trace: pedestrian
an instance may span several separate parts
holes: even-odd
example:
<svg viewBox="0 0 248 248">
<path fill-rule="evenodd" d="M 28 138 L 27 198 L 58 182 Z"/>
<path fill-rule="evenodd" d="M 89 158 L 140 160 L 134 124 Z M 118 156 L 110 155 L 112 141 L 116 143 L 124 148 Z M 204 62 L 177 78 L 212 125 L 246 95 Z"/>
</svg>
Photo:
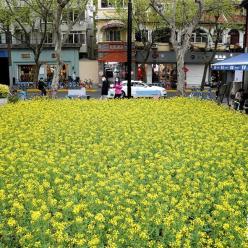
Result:
<svg viewBox="0 0 248 248">
<path fill-rule="evenodd" d="M 79 86 L 82 93 L 81 92 L 82 95 L 86 95 L 86 89 L 84 84 L 80 79 L 79 77 L 78 81 L 79 79 Z"/>
<path fill-rule="evenodd" d="M 102 78 L 102 84 L 101 95 L 101 99 L 106 99 L 108 95 L 109 87 L 110 89 L 110 84 L 107 78 L 103 75 Z"/>
<path fill-rule="evenodd" d="M 244 90 L 243 96 L 244 100 L 243 109 L 244 109 L 246 114 L 248 114 L 248 88 L 245 92 Z"/>
<path fill-rule="evenodd" d="M 243 110 L 244 103 L 246 99 L 245 98 L 245 93 L 244 89 L 241 89 L 240 96 L 240 110 Z"/>
<path fill-rule="evenodd" d="M 242 102 L 242 95 L 244 90 L 242 88 L 238 90 L 235 95 L 234 99 L 233 106 L 235 110 L 242 110 L 242 104 L 241 106 Z"/>
<path fill-rule="evenodd" d="M 216 101 L 218 99 L 220 92 L 221 82 L 217 82 L 216 91 Z"/>
<path fill-rule="evenodd" d="M 39 82 L 38 80 L 38 88 L 41 92 L 41 96 L 46 96 L 47 92 L 46 91 L 45 85 L 46 86 L 44 81 L 43 78 L 40 78 Z"/>
<path fill-rule="evenodd" d="M 75 81 L 76 81 L 76 72 L 74 71 L 72 75 L 72 80 Z"/>
<path fill-rule="evenodd" d="M 121 98 L 122 94 L 122 85 L 118 77 L 117 79 L 116 77 L 115 82 L 114 88 L 115 90 L 115 94 L 114 98 Z"/>
</svg>

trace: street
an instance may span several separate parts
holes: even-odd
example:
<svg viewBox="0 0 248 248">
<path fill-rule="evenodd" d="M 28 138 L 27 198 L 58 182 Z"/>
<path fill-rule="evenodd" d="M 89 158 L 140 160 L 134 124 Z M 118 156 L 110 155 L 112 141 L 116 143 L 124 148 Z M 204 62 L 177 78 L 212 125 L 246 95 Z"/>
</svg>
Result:
<svg viewBox="0 0 248 248">
<path fill-rule="evenodd" d="M 96 88 L 94 89 L 86 90 L 87 94 L 88 95 L 89 95 L 91 99 L 100 99 L 101 95 L 101 88 Z M 27 98 L 30 99 L 34 97 L 39 95 L 40 92 L 36 90 L 28 90 L 27 93 Z M 66 98 L 67 96 L 67 90 L 60 90 L 57 94 L 57 98 Z M 167 92 L 167 96 L 168 98 L 177 96 L 177 92 L 174 90 L 168 90 Z M 212 93 L 211 91 L 211 98 L 213 99 L 215 96 L 215 92 L 214 89 Z M 187 96 L 189 96 L 191 92 L 190 90 L 187 90 L 186 93 Z"/>
</svg>

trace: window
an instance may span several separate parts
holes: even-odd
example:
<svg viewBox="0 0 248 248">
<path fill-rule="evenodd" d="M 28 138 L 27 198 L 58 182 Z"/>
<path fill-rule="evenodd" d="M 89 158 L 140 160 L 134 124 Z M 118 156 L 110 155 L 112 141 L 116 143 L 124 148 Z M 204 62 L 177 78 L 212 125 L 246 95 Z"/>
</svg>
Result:
<svg viewBox="0 0 248 248">
<path fill-rule="evenodd" d="M 52 80 L 55 68 L 55 65 L 47 65 L 45 69 L 46 73 L 46 77 L 48 82 L 51 82 Z M 60 72 L 60 81 L 64 82 L 68 77 L 68 65 L 66 64 L 64 64 L 61 69 Z"/>
<path fill-rule="evenodd" d="M 17 44 L 20 44 L 30 42 L 30 35 L 29 33 L 25 34 L 25 33 L 21 31 L 17 31 L 16 34 L 16 40 Z"/>
<path fill-rule="evenodd" d="M 141 42 L 147 42 L 148 40 L 148 30 L 139 30 L 141 31 L 137 31 L 135 34 L 135 37 L 136 41 Z"/>
<path fill-rule="evenodd" d="M 18 66 L 19 74 L 19 81 L 22 82 L 33 82 L 34 80 L 35 69 L 35 65 L 20 65 Z"/>
<path fill-rule="evenodd" d="M 112 29 L 110 30 L 106 30 L 106 41 L 120 41 L 121 39 L 121 37 L 120 30 Z"/>
<path fill-rule="evenodd" d="M 208 43 L 208 35 L 204 30 L 198 29 L 192 34 L 191 38 L 191 42 L 196 43 L 194 42 L 201 43 Z"/>
<path fill-rule="evenodd" d="M 166 29 L 158 29 L 154 31 L 153 32 L 152 34 L 153 42 L 168 43 L 170 42 L 171 32 L 169 28 L 164 28 Z"/>
<path fill-rule="evenodd" d="M 67 22 L 69 19 L 69 22 L 75 22 L 78 18 L 78 21 L 84 21 L 85 19 L 85 12 L 80 13 L 78 10 L 71 10 L 68 12 L 64 12 L 62 18 L 63 22 Z"/>
<path fill-rule="evenodd" d="M 234 29 L 232 29 L 228 34 L 230 37 L 230 44 L 233 45 L 239 44 L 239 31 Z"/>
<path fill-rule="evenodd" d="M 69 35 L 65 43 L 70 44 L 86 44 L 86 38 L 85 34 L 79 31 L 72 31 Z"/>
<path fill-rule="evenodd" d="M 125 0 L 102 0 L 101 3 L 101 7 L 104 8 L 113 8 L 118 6 L 121 7 L 126 7 L 126 3 Z"/>
<path fill-rule="evenodd" d="M 214 33 L 212 37 L 212 42 L 213 40 L 214 44 L 217 38 L 217 31 L 215 30 L 214 29 Z M 219 36 L 218 39 L 218 43 L 223 43 L 223 36 L 221 31 L 221 34 L 218 35 Z"/>
<path fill-rule="evenodd" d="M 47 33 L 45 39 L 44 43 L 47 44 L 52 44 L 53 42 L 53 34 L 51 33 Z"/>
</svg>

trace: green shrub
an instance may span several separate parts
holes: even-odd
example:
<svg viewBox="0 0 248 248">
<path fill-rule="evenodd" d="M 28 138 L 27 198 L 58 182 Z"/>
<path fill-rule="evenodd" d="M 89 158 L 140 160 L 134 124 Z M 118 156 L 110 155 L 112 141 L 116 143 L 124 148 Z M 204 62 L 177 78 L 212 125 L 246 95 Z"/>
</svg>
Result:
<svg viewBox="0 0 248 248">
<path fill-rule="evenodd" d="M 15 103 L 19 101 L 19 97 L 16 95 L 9 95 L 8 100 L 8 102 L 13 103 Z"/>
</svg>

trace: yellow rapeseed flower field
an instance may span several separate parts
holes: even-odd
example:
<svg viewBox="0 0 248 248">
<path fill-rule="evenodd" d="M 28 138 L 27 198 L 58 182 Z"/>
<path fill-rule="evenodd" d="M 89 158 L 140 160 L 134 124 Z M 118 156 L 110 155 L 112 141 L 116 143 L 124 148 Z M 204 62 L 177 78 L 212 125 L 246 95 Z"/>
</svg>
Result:
<svg viewBox="0 0 248 248">
<path fill-rule="evenodd" d="M 25 101 L 0 107 L 0 247 L 124 247 L 142 248 L 149 247 L 217 247 L 230 247 L 235 248 L 248 247 L 248 117 L 211 102 L 180 98 L 165 100 L 118 100 L 114 101 L 47 100 Z"/>
</svg>

